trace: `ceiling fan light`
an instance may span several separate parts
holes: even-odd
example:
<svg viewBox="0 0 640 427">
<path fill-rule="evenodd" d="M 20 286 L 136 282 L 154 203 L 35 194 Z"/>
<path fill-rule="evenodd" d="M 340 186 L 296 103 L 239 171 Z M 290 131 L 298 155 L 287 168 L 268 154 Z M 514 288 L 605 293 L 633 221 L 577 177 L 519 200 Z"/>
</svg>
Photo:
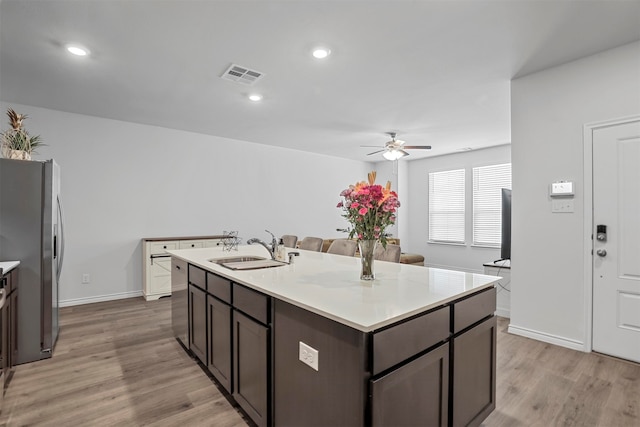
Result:
<svg viewBox="0 0 640 427">
<path fill-rule="evenodd" d="M 388 150 L 383 153 L 383 157 L 388 160 L 391 161 L 397 160 L 407 155 L 406 153 L 400 150 Z"/>
</svg>

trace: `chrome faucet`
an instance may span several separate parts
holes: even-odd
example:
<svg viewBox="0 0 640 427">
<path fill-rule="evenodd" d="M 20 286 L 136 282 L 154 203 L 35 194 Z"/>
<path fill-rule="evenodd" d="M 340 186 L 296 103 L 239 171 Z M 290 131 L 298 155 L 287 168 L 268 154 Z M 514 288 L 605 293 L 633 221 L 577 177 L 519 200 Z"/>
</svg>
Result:
<svg viewBox="0 0 640 427">
<path fill-rule="evenodd" d="M 275 253 L 278 243 L 274 234 L 269 231 L 265 230 L 267 233 L 271 234 L 272 238 L 271 246 L 268 245 L 268 244 L 261 240 L 257 238 L 252 238 L 248 240 L 247 239 L 247 244 L 250 244 L 257 243 L 265 247 L 271 256 L 272 259 L 275 260 Z"/>
</svg>

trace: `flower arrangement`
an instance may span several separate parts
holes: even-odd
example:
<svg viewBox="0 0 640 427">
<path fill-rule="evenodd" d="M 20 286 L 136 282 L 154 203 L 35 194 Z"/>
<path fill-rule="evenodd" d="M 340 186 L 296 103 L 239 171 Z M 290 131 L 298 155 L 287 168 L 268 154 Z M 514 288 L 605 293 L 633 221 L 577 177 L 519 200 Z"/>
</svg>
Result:
<svg viewBox="0 0 640 427">
<path fill-rule="evenodd" d="M 386 249 L 387 242 L 386 227 L 395 224 L 396 212 L 400 205 L 397 195 L 391 188 L 391 183 L 387 182 L 385 187 L 375 184 L 376 172 L 372 171 L 368 175 L 368 182 L 359 182 L 342 191 L 340 195 L 344 199 L 338 203 L 337 207 L 343 209 L 343 215 L 352 225 L 349 231 L 349 238 L 355 238 L 359 241 L 370 240 L 379 240 Z"/>
<path fill-rule="evenodd" d="M 43 144 L 39 135 L 31 136 L 23 126 L 23 121 L 29 117 L 25 114 L 19 114 L 9 107 L 7 114 L 11 128 L 2 133 L 1 145 L 3 157 L 14 158 L 30 160 L 31 154 L 35 152 L 35 149 Z"/>
</svg>

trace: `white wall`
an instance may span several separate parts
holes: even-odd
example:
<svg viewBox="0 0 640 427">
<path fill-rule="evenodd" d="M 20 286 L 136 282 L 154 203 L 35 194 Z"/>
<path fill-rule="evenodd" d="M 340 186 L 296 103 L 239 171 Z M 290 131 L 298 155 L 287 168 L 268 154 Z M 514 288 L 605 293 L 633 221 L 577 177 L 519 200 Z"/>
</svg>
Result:
<svg viewBox="0 0 640 427">
<path fill-rule="evenodd" d="M 435 267 L 483 273 L 483 263 L 494 261 L 500 258 L 500 249 L 471 246 L 472 236 L 472 228 L 471 215 L 467 214 L 466 229 L 466 245 L 458 245 L 427 243 L 428 237 L 428 173 L 456 169 L 466 169 L 466 204 L 468 213 L 472 207 L 472 193 L 470 176 L 472 167 L 486 166 L 494 164 L 509 163 L 511 159 L 510 144 L 479 150 L 434 157 L 408 162 L 408 199 L 412 200 L 408 210 L 408 217 L 409 229 L 407 233 L 406 243 L 402 241 L 403 251 L 422 254 L 425 258 L 425 265 Z"/>
<path fill-rule="evenodd" d="M 351 183 L 364 179 L 372 164 L 175 130 L 111 120 L 15 104 L 1 103 L 3 113 L 9 106 L 31 117 L 24 123 L 31 134 L 41 134 L 47 146 L 40 149 L 36 159 L 55 158 L 61 167 L 62 195 L 65 207 L 67 243 L 60 293 L 61 303 L 66 305 L 142 294 L 142 256 L 140 239 L 146 237 L 205 235 L 220 234 L 225 230 L 238 230 L 245 241 L 250 237 L 269 238 L 263 230 L 268 229 L 277 235 L 288 234 L 326 236 L 336 236 L 336 229 L 347 225 L 336 206 L 340 199 L 339 193 Z M 91 275 L 91 284 L 80 284 L 83 272 Z"/>
<path fill-rule="evenodd" d="M 514 80 L 511 87 L 513 200 L 512 213 L 512 269 L 511 318 L 510 331 L 574 348 L 584 349 L 587 338 L 585 291 L 592 285 L 585 283 L 584 258 L 592 247 L 584 247 L 584 205 L 583 124 L 622 117 L 640 113 L 640 41 L 628 45 Z M 575 183 L 575 213 L 551 213 L 551 203 L 548 193 L 549 184 L 559 180 L 569 180 Z"/>
</svg>

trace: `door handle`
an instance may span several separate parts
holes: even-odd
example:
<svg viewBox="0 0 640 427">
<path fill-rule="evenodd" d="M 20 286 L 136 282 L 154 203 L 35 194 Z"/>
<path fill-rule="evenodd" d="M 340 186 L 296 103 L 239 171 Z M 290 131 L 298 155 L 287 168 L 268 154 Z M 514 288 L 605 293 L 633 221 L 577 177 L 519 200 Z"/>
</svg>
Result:
<svg viewBox="0 0 640 427">
<path fill-rule="evenodd" d="M 597 255 L 601 257 L 605 257 L 607 255 L 607 251 L 604 249 L 598 249 L 596 252 Z"/>
</svg>

